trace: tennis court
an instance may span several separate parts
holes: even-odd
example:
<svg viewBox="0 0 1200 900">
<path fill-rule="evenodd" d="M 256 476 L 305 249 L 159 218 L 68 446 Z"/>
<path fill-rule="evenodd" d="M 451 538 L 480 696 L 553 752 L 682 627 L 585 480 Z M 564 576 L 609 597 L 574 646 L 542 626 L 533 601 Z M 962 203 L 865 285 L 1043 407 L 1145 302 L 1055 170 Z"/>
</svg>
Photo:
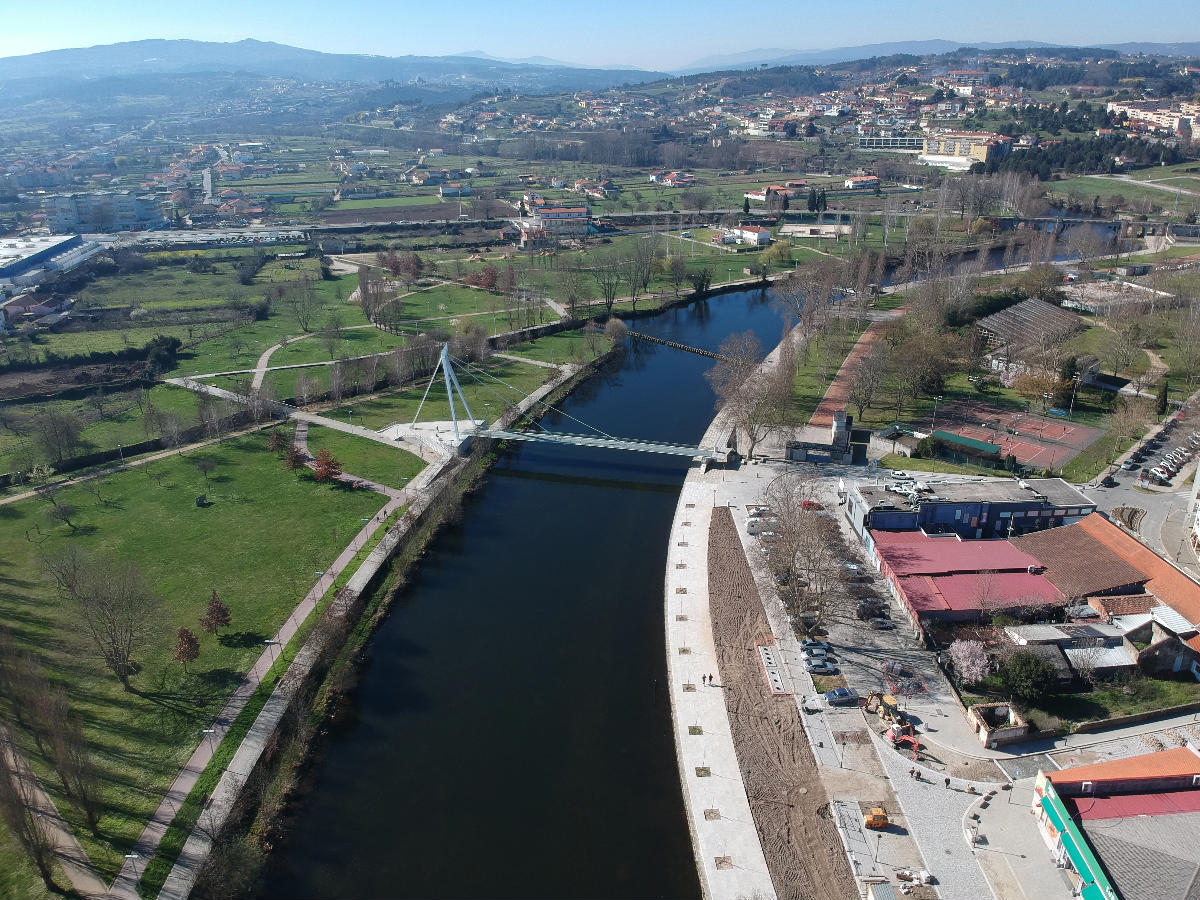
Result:
<svg viewBox="0 0 1200 900">
<path fill-rule="evenodd" d="M 939 407 L 937 419 L 938 429 L 1002 447 L 1002 456 L 1014 456 L 1018 463 L 1049 469 L 1058 469 L 1101 436 L 1102 430 L 1062 419 L 1006 409 L 988 403 L 956 400 Z"/>
</svg>

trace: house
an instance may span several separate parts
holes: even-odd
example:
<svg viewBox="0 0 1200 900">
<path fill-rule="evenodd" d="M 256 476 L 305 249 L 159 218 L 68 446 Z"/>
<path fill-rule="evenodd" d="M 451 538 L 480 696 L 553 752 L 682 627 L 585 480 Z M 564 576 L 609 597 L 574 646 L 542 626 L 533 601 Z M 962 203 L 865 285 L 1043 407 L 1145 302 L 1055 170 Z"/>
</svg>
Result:
<svg viewBox="0 0 1200 900">
<path fill-rule="evenodd" d="M 472 192 L 470 185 L 459 183 L 448 183 L 439 186 L 439 196 L 444 198 L 447 197 L 459 197 L 470 196 Z"/>
<path fill-rule="evenodd" d="M 1056 866 L 1068 877 L 1073 895 L 1089 900 L 1184 900 L 1192 895 L 1200 878 L 1200 750 L 1190 741 L 1183 746 L 1142 755 L 1045 772 L 1039 770 L 1034 782 L 1032 809 L 1041 836 Z"/>
<path fill-rule="evenodd" d="M 880 180 L 877 176 L 871 175 L 853 176 L 844 180 L 844 188 L 851 190 L 872 190 L 880 185 Z"/>
<path fill-rule="evenodd" d="M 427 156 L 432 157 L 440 157 L 445 155 L 445 152 L 443 148 L 430 148 L 427 152 Z"/>
<path fill-rule="evenodd" d="M 756 246 L 768 246 L 771 242 L 771 233 L 769 229 L 760 226 L 748 225 L 743 225 L 736 228 L 731 229 L 735 236 L 743 242 Z"/>
<path fill-rule="evenodd" d="M 554 244 L 554 239 L 545 229 L 534 226 L 521 227 L 518 245 L 521 250 L 534 250 L 551 248 Z"/>
</svg>

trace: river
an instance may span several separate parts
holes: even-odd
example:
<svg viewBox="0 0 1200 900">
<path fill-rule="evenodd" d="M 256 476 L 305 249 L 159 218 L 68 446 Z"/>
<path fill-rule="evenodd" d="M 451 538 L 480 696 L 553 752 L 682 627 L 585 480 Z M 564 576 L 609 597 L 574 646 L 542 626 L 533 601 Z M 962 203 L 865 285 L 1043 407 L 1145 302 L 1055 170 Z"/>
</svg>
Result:
<svg viewBox="0 0 1200 900">
<path fill-rule="evenodd" d="M 441 533 L 375 636 L 353 701 L 319 751 L 310 793 L 293 817 L 288 837 L 274 850 L 258 895 L 269 898 L 312 897 L 684 897 L 700 895 L 677 774 L 668 698 L 664 687 L 663 582 L 668 530 L 687 463 L 677 458 L 580 448 L 525 444 L 512 448 L 468 501 L 461 524 Z M 560 408 L 611 435 L 696 443 L 714 414 L 714 396 L 703 376 L 713 360 L 640 341 L 570 396 Z M 713 350 L 731 332 L 754 330 L 766 350 L 778 343 L 783 322 L 761 291 L 723 295 L 637 322 L 638 331 Z M 552 414 L 546 422 L 559 430 L 580 430 L 577 425 Z"/>
</svg>

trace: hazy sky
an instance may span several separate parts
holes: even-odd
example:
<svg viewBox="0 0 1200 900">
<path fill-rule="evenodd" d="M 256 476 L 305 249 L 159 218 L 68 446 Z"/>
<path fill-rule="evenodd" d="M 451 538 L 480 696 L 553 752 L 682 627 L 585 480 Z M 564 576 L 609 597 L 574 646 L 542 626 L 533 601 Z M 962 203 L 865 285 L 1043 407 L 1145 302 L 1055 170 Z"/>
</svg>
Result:
<svg viewBox="0 0 1200 900">
<path fill-rule="evenodd" d="M 845 0 L 839 3 L 772 0 L 744 3 L 715 0 L 608 0 L 599 4 L 565 0 L 524 0 L 518 3 L 460 0 L 445 5 L 424 0 L 206 0 L 202 4 L 157 0 L 44 0 L 37 2 L 0 0 L 0 7 L 10 6 L 0 19 L 0 56 L 149 38 L 187 38 L 228 42 L 249 37 L 331 52 L 436 55 L 479 50 L 503 57 L 546 56 L 589 65 L 625 64 L 660 70 L 685 65 L 698 58 L 761 48 L 816 49 L 889 41 L 940 38 L 965 42 L 1027 39 L 1068 44 L 1200 40 L 1196 0 L 1155 0 L 1152 16 L 1143 5 L 1127 0 L 1007 0 L 1003 3 L 937 2 L 930 0 Z"/>
</svg>

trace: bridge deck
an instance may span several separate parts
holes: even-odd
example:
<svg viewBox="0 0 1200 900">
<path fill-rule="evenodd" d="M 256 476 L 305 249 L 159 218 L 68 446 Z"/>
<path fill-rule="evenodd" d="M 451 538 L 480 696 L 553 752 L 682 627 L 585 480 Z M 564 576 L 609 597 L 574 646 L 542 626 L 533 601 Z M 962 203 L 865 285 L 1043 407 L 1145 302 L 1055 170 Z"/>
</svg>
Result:
<svg viewBox="0 0 1200 900">
<path fill-rule="evenodd" d="M 714 460 L 726 460 L 727 453 L 717 449 L 659 442 L 599 437 L 567 433 L 558 433 L 514 431 L 499 429 L 482 429 L 476 433 L 489 438 L 584 446 L 681 456 Z"/>
</svg>

